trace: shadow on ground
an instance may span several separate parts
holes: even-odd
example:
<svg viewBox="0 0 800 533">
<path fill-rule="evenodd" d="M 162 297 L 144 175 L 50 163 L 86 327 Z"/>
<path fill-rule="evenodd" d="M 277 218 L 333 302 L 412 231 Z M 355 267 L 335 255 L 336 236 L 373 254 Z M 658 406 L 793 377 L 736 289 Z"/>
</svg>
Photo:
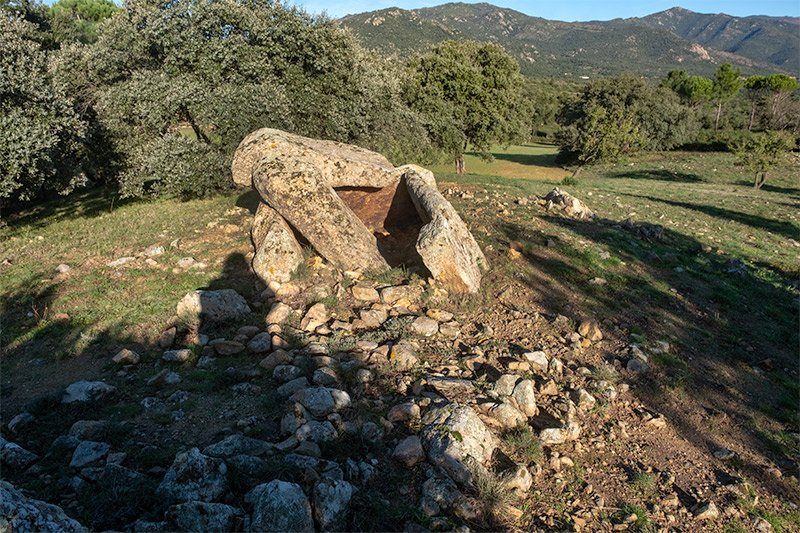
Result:
<svg viewBox="0 0 800 533">
<path fill-rule="evenodd" d="M 533 235 L 529 226 L 506 221 L 495 228 L 508 239 L 522 242 L 527 266 L 514 275 L 537 293 L 537 303 L 553 315 L 564 313 L 577 319 L 593 316 L 599 320 L 609 318 L 631 332 L 647 335 L 649 341 L 667 339 L 677 348 L 678 357 L 670 356 L 651 362 L 658 372 L 638 379 L 636 394 L 649 409 L 663 413 L 684 439 L 711 454 L 727 445 L 725 427 L 746 428 L 746 442 L 736 443 L 743 450 L 756 450 L 757 461 L 746 457 L 734 465 L 724 465 L 726 475 L 760 480 L 775 496 L 800 499 L 797 487 L 788 481 L 765 474 L 765 462 L 795 472 L 800 456 L 798 447 L 787 443 L 789 432 L 798 432 L 800 421 L 796 407 L 800 401 L 800 389 L 796 382 L 798 340 L 796 294 L 787 284 L 779 287 L 762 281 L 749 272 L 743 276 L 723 272 L 727 257 L 701 253 L 701 243 L 686 235 L 667 229 L 662 242 L 649 243 L 611 221 L 584 222 L 547 215 L 544 220 L 578 234 L 589 247 L 562 241 L 553 235 Z M 785 231 L 786 226 L 732 212 L 731 217 Z M 758 424 L 760 414 L 775 422 L 768 428 Z M 598 247 L 611 253 L 607 261 L 598 257 Z M 608 283 L 601 285 L 588 282 L 602 276 Z M 718 216 L 727 216 L 725 210 L 709 209 Z M 676 203 L 690 209 L 698 206 Z"/>
</svg>

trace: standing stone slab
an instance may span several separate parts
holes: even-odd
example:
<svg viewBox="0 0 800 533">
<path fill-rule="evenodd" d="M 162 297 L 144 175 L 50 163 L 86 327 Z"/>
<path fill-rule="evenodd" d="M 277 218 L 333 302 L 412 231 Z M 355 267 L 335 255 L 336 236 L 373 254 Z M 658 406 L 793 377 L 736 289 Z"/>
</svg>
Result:
<svg viewBox="0 0 800 533">
<path fill-rule="evenodd" d="M 482 275 L 482 271 L 486 269 L 486 259 L 470 232 L 453 207 L 436 188 L 431 172 L 421 168 L 409 165 L 405 168 L 404 179 L 419 215 L 427 223 L 421 228 L 416 247 L 419 254 L 435 279 L 453 292 L 472 293 L 479 291 Z"/>
<path fill-rule="evenodd" d="M 258 206 L 252 228 L 251 235 L 256 252 L 252 262 L 253 271 L 267 284 L 272 281 L 282 283 L 290 281 L 292 272 L 303 262 L 303 251 L 286 221 L 275 210 L 262 201 Z"/>
<path fill-rule="evenodd" d="M 285 217 L 288 222 L 299 231 L 324 258 L 340 268 L 368 270 L 389 268 L 379 252 L 376 239 L 362 221 L 346 206 L 310 159 L 290 158 L 280 154 L 271 154 L 260 161 L 253 171 L 253 183 L 263 199 Z"/>
</svg>

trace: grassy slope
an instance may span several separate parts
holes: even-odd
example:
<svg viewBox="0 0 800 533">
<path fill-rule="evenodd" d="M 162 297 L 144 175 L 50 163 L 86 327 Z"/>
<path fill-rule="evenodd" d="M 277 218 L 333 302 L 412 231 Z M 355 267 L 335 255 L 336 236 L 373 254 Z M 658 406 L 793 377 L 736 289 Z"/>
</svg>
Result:
<svg viewBox="0 0 800 533">
<path fill-rule="evenodd" d="M 797 298 L 800 172 L 790 165 L 774 170 L 763 190 L 753 191 L 748 176 L 725 154 L 676 153 L 649 155 L 621 165 L 586 168 L 577 186 L 564 187 L 595 210 L 603 224 L 571 221 L 531 203 L 518 206 L 516 199 L 547 194 L 568 172 L 553 165 L 554 147 L 536 144 L 496 151 L 494 164 L 467 157 L 467 176 L 452 174 L 449 164 L 433 168 L 443 189 L 455 188 L 473 197 L 450 196 L 486 251 L 493 268 L 487 277 L 487 292 L 499 292 L 508 280 L 520 280 L 534 290 L 538 305 L 549 312 L 608 319 L 624 327 L 632 339 L 669 339 L 678 353 L 653 362 L 665 378 L 638 392 L 640 398 L 672 419 L 689 442 L 722 444 L 735 440 L 776 462 L 798 460 L 800 449 L 788 432 L 798 432 L 796 375 L 782 369 L 797 370 Z M 3 400 L 10 381 L 23 392 L 14 398 L 30 400 L 72 380 L 87 379 L 87 366 L 112 371 L 107 361 L 118 347 L 138 342 L 156 358 L 153 344 L 182 294 L 194 288 L 231 286 L 230 270 L 246 268 L 254 194 L 241 192 L 208 200 L 119 203 L 110 190 L 96 190 L 64 200 L 49 202 L 31 210 L 6 216 L 0 243 L 2 302 Z M 665 226 L 665 242 L 648 243 L 612 223 L 625 218 Z M 108 261 L 140 252 L 153 243 L 164 245 L 168 251 L 149 266 L 143 258 L 117 269 L 106 266 Z M 689 398 L 695 408 L 714 406 L 718 412 L 699 422 L 668 406 L 685 406 Z M 726 275 L 720 269 L 731 256 L 744 258 L 752 275 L 742 277 Z M 177 260 L 188 255 L 208 265 L 204 270 L 176 269 Z M 523 261 L 510 260 L 505 252 L 511 239 L 522 243 Z M 738 472 L 746 478 L 763 475 L 745 460 Z M 67 277 L 55 276 L 54 268 L 64 262 L 74 269 Z M 4 405 L 3 424 L 23 406 Z M 782 484 L 769 490 L 774 497 L 797 486 Z M 34 358 L 43 358 L 47 367 L 31 366 Z M 589 282 L 597 276 L 608 281 L 604 286 Z M 235 287 L 247 297 L 253 287 Z M 722 410 L 732 419 L 716 420 Z M 766 375 L 751 371 L 759 363 Z M 712 247 L 711 253 L 700 250 L 703 243 Z"/>
</svg>

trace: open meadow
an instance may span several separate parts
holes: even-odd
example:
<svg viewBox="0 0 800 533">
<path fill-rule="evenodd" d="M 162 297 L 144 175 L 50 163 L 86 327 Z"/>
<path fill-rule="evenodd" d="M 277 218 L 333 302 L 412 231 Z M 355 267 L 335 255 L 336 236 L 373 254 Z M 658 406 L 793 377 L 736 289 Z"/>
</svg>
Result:
<svg viewBox="0 0 800 533">
<path fill-rule="evenodd" d="M 486 255 L 490 267 L 478 297 L 441 301 L 438 306 L 454 314 L 463 332 L 456 340 L 423 341 L 407 384 L 429 380 L 445 367 L 467 372 L 476 353 L 502 358 L 540 349 L 563 360 L 566 372 L 556 389 L 576 388 L 585 380 L 611 383 L 623 392 L 580 411 L 581 441 L 542 448 L 529 429 L 503 432 L 504 453 L 535 473 L 531 490 L 510 495 L 488 482 L 474 490 L 484 512 L 436 525 L 417 506 L 421 465 L 409 476 L 381 452 L 418 427 L 386 429 L 380 441 L 340 441 L 322 447 L 323 457 L 344 467 L 350 459 L 369 458 L 386 476 L 360 486 L 344 526 L 345 530 L 387 530 L 411 520 L 428 528 L 467 525 L 474 530 L 610 530 L 620 525 L 639 531 L 753 531 L 761 519 L 777 531 L 800 531 L 800 432 L 798 348 L 800 249 L 800 160 L 771 170 L 764 188 L 754 190 L 751 177 L 727 153 L 679 151 L 641 155 L 619 164 L 587 167 L 576 180 L 555 162 L 556 146 L 533 144 L 496 150 L 491 164 L 467 153 L 465 176 L 444 164 L 433 167 L 440 190 L 454 204 Z M 93 530 L 122 528 L 142 517 L 154 521 L 165 504 L 152 494 L 177 452 L 196 445 L 201 449 L 235 432 L 270 442 L 280 441 L 283 399 L 275 391 L 277 383 L 253 355 L 233 354 L 215 367 L 197 367 L 202 343 L 186 341 L 194 355 L 184 363 L 162 361 L 163 334 L 171 325 L 195 338 L 232 338 L 245 326 L 264 327 L 269 308 L 248 265 L 253 254 L 249 233 L 258 197 L 250 190 L 199 200 L 121 201 L 115 189 L 91 189 L 4 215 L 0 234 L 1 376 L 2 427 L 23 412 L 34 416 L 25 431 L 3 433 L 40 458 L 37 468 L 3 473 L 36 498 L 55 503 Z M 137 476 L 124 488 L 102 479 L 88 488 L 79 485 L 62 440 L 78 420 L 103 421 L 104 427 L 94 439 L 108 442 Z M 175 315 L 176 303 L 190 290 L 233 288 L 247 299 L 253 312 L 233 326 L 181 325 Z M 405 393 L 395 368 L 384 383 L 379 367 L 371 383 L 354 382 L 354 372 L 339 377 L 359 391 L 343 419 L 381 422 Z M 117 389 L 89 407 L 58 402 L 67 385 L 82 380 L 103 380 Z M 557 186 L 585 202 L 596 214 L 595 220 L 574 220 L 545 207 L 541 199 Z M 345 322 L 354 305 L 346 290 L 310 300 L 301 290 L 294 308 L 320 301 Z M 584 319 L 597 320 L 604 340 L 576 346 L 567 339 Z M 399 269 L 370 279 L 375 284 L 418 283 L 421 276 Z M 275 454 L 264 470 L 275 478 L 299 480 L 304 474 L 283 465 Z M 247 509 L 242 494 L 252 480 L 238 474 L 226 503 Z M 624 362 L 632 349 L 645 351 L 650 372 L 631 372 Z M 123 347 L 142 355 L 140 364 L 124 366 L 111 361 Z M 321 276 L 310 266 L 297 272 L 295 283 L 306 288 Z M 346 338 L 322 339 L 331 353 L 355 348 Z M 399 322 L 380 339 L 416 338 Z M 697 518 L 706 502 L 715 502 L 719 514 L 702 523 Z M 164 368 L 180 376 L 176 382 L 162 380 Z M 142 399 L 156 398 L 164 408 L 150 409 Z M 173 400 L 180 390 L 189 400 Z"/>
</svg>

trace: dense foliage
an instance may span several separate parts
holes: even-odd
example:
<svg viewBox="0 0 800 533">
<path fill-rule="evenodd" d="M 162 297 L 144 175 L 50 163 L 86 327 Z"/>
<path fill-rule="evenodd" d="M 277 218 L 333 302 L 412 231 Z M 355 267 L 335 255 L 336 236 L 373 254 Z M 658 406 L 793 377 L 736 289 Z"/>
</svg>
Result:
<svg viewBox="0 0 800 533">
<path fill-rule="evenodd" d="M 30 199 L 45 189 L 66 193 L 85 180 L 80 165 L 85 147 L 84 143 L 87 127 L 75 110 L 74 103 L 60 84 L 56 83 L 48 73 L 46 55 L 41 43 L 35 40 L 35 25 L 22 19 L 0 17 L 0 133 L 0 198 Z"/>
<path fill-rule="evenodd" d="M 447 41 L 405 63 L 379 57 L 358 45 L 350 32 L 323 16 L 313 16 L 275 0 L 129 0 L 122 10 L 108 0 L 60 0 L 49 9 L 35 0 L 0 0 L 0 202 L 32 199 L 49 191 L 67 193 L 82 184 L 117 182 L 124 196 L 203 196 L 231 187 L 230 160 L 240 140 L 259 127 L 273 127 L 308 136 L 352 143 L 381 152 L 394 163 L 425 163 L 443 154 L 455 160 L 457 171 L 464 172 L 463 155 L 469 149 L 490 160 L 493 144 L 522 141 L 535 135 L 557 136 L 563 160 L 585 165 L 643 150 L 669 150 L 690 143 L 728 150 L 735 140 L 744 147 L 751 131 L 783 130 L 800 135 L 797 81 L 783 74 L 743 78 L 729 65 L 720 65 L 712 80 L 673 69 L 658 87 L 631 75 L 581 82 L 521 78 L 517 61 L 495 43 Z"/>
<path fill-rule="evenodd" d="M 446 41 L 426 54 L 414 56 L 408 61 L 409 78 L 405 91 L 410 107 L 426 117 L 426 127 L 434 143 L 454 158 L 458 174 L 465 172 L 463 156 L 469 145 L 484 158 L 491 158 L 490 148 L 493 142 L 508 142 L 521 137 L 528 119 L 520 112 L 522 80 L 517 63 L 500 46 L 489 43 Z"/>
<path fill-rule="evenodd" d="M 585 87 L 577 100 L 564 106 L 558 117 L 561 128 L 557 134 L 562 160 L 577 160 L 580 169 L 583 165 L 601 161 L 614 161 L 625 155 L 644 150 L 668 150 L 691 140 L 696 130 L 696 123 L 689 109 L 681 104 L 675 94 L 665 88 L 657 88 L 631 74 L 594 81 Z"/>
</svg>

